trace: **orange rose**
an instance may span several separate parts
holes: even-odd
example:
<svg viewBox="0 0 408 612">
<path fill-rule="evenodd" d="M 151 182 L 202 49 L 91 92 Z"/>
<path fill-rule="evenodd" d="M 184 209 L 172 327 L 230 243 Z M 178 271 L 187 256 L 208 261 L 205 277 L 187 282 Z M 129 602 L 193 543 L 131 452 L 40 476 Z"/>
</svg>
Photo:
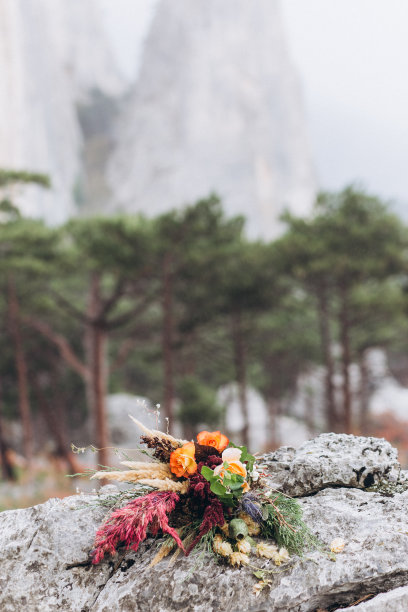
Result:
<svg viewBox="0 0 408 612">
<path fill-rule="evenodd" d="M 201 431 L 197 436 L 197 440 L 200 445 L 212 446 L 213 447 L 221 453 L 229 444 L 229 439 L 219 431 L 210 432 L 206 431 Z"/>
<path fill-rule="evenodd" d="M 194 442 L 189 442 L 172 452 L 170 456 L 170 469 L 177 477 L 181 477 L 194 474 L 197 470 L 197 465 L 195 459 L 195 447 Z"/>
</svg>

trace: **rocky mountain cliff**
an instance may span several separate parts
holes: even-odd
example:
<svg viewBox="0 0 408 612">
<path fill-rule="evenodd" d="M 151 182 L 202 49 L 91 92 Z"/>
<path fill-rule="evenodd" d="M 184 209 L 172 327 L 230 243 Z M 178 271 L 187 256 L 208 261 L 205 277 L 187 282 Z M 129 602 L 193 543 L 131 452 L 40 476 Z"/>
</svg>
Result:
<svg viewBox="0 0 408 612">
<path fill-rule="evenodd" d="M 42 217 L 53 223 L 61 222 L 76 212 L 75 200 L 80 201 L 82 192 L 87 189 L 83 184 L 86 167 L 85 133 L 81 112 L 97 105 L 93 112 L 94 122 L 86 121 L 85 131 L 92 129 L 101 107 L 100 98 L 119 95 L 124 87 L 111 55 L 108 42 L 100 20 L 100 8 L 96 0 L 0 0 L 0 167 L 22 169 L 49 173 L 54 188 L 48 193 L 32 187 L 17 199 L 25 213 Z"/>
<path fill-rule="evenodd" d="M 51 193 L 30 186 L 18 199 L 24 212 L 58 224 L 80 210 L 95 213 L 123 210 L 153 215 L 194 201 L 215 191 L 222 197 L 227 213 L 246 215 L 249 235 L 269 238 L 278 232 L 278 218 L 285 206 L 300 214 L 309 212 L 314 194 L 315 182 L 298 79 L 288 53 L 277 0 L 160 0 L 146 44 L 139 78 L 127 95 L 109 44 L 109 32 L 102 27 L 101 5 L 95 0 L 0 0 L 0 167 L 48 172 L 54 185 Z"/>
<path fill-rule="evenodd" d="M 0 609 L 5 612 L 24 610 L 31 612 L 112 612 L 139 611 L 170 612 L 180 610 L 195 612 L 267 612 L 330 612 L 339 608 L 355 612 L 402 612 L 407 609 L 408 595 L 408 488 L 405 475 L 399 472 L 396 452 L 386 440 L 333 434 L 323 434 L 314 440 L 305 443 L 298 451 L 284 447 L 259 459 L 259 463 L 268 476 L 270 486 L 298 497 L 303 509 L 305 521 L 321 541 L 321 548 L 308 552 L 303 558 L 293 557 L 277 569 L 271 561 L 254 558 L 253 564 L 267 571 L 271 586 L 258 593 L 252 589 L 257 581 L 252 567 L 237 569 L 216 563 L 214 557 L 198 553 L 186 558 L 180 555 L 175 563 L 167 558 L 154 567 L 148 567 L 163 540 L 146 539 L 137 552 L 123 551 L 113 559 L 96 566 L 90 565 L 88 554 L 93 544 L 95 532 L 107 513 L 101 502 L 106 503 L 116 487 L 104 487 L 98 496 L 78 495 L 61 500 L 53 499 L 37 507 L 0 513 Z M 336 538 L 343 538 L 345 545 L 344 550 L 335 555 L 330 553 L 330 544 Z M 384 486 L 376 492 L 365 490 L 381 481 Z"/>
<path fill-rule="evenodd" d="M 248 217 L 248 233 L 253 236 L 271 237 L 278 232 L 278 217 L 285 207 L 300 215 L 309 212 L 315 191 L 315 180 L 306 132 L 299 82 L 288 52 L 278 2 L 273 0 L 161 0 L 145 46 L 140 76 L 122 111 L 116 134 L 117 148 L 110 165 L 111 208 L 156 214 L 206 196 L 213 190 L 220 195 L 229 214 L 243 214 Z"/>
</svg>

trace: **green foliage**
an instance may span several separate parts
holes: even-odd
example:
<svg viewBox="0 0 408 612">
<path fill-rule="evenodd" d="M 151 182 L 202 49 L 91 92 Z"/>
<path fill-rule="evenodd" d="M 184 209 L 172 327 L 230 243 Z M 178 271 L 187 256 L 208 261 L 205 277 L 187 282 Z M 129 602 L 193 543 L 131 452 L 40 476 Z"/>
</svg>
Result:
<svg viewBox="0 0 408 612">
<path fill-rule="evenodd" d="M 81 261 L 90 271 L 96 271 L 106 274 L 123 275 L 125 271 L 127 277 L 131 277 L 152 263 L 150 243 L 152 238 L 150 223 L 142 217 L 136 216 L 128 216 L 105 217 L 79 218 L 69 221 L 64 228 L 63 245 L 71 250 L 71 255 L 75 257 L 72 262 L 76 265 Z"/>
<path fill-rule="evenodd" d="M 18 220 L 21 218 L 21 214 L 17 206 L 15 206 L 11 200 L 7 198 L 0 200 L 0 219 L 2 224 L 7 223 L 13 222 Z"/>
<path fill-rule="evenodd" d="M 352 187 L 348 187 L 338 194 L 326 193 L 321 194 L 316 205 L 325 243 L 330 245 L 331 256 L 327 260 L 332 266 L 332 273 L 336 284 L 349 287 L 369 277 L 373 279 L 382 279 L 401 271 L 404 260 L 407 236 L 406 231 L 401 222 L 395 215 L 389 212 L 387 206 L 377 198 Z"/>
<path fill-rule="evenodd" d="M 309 368 L 311 364 L 319 363 L 321 359 L 315 303 L 303 290 L 294 291 L 289 290 L 280 302 L 279 306 L 262 315 L 257 318 L 258 325 L 250 344 L 252 359 L 249 372 L 251 381 L 268 399 L 280 400 L 291 393 L 300 374 Z"/>
<path fill-rule="evenodd" d="M 231 473 L 225 470 L 222 480 L 219 475 L 214 475 L 214 471 L 210 468 L 204 465 L 201 470 L 202 475 L 210 484 L 210 489 L 219 499 L 222 503 L 228 506 L 236 506 L 239 499 L 243 493 L 242 487 L 245 479 L 240 475 Z M 229 467 L 225 462 L 224 467 Z"/>
<path fill-rule="evenodd" d="M 44 187 L 49 185 L 47 177 L 33 173 L 1 170 L 0 187 L 4 196 L 0 205 L 0 313 L 4 322 L 0 334 L 3 350 L 0 360 L 5 415 L 16 415 L 16 375 L 7 322 L 6 278 L 13 275 L 23 320 L 39 318 L 63 338 L 81 362 L 87 362 L 85 329 L 89 322 L 90 284 L 96 277 L 99 282 L 100 316 L 95 318 L 109 336 L 107 359 L 110 371 L 109 390 L 146 395 L 155 402 L 163 402 L 163 277 L 165 263 L 169 266 L 172 293 L 171 310 L 172 332 L 169 345 L 173 354 L 173 391 L 181 400 L 179 417 L 187 432 L 203 422 L 215 427 L 222 414 L 216 403 L 214 390 L 236 378 L 235 334 L 242 343 L 246 360 L 246 383 L 255 385 L 271 404 L 290 397 L 299 375 L 324 361 L 320 336 L 319 296 L 327 296 L 327 319 L 332 342 L 340 342 L 339 308 L 346 300 L 351 358 L 357 361 L 370 346 L 383 346 L 403 356 L 406 352 L 408 309 L 404 285 L 407 274 L 406 250 L 407 242 L 406 229 L 381 201 L 351 187 L 337 194 L 324 193 L 319 197 L 314 216 L 306 220 L 286 214 L 287 234 L 269 244 L 247 240 L 243 235 L 244 220 L 239 217 L 227 218 L 215 194 L 182 210 L 172 211 L 150 220 L 139 216 L 125 215 L 74 219 L 58 229 L 50 229 L 41 222 L 22 217 L 7 191 L 12 184 L 33 182 Z M 47 381 L 46 392 L 67 416 L 68 426 L 79 427 L 86 415 L 85 385 L 62 357 L 55 345 L 32 329 L 24 326 L 24 343 L 31 372 Z M 33 393 L 32 402 L 36 410 L 37 401 Z"/>
<path fill-rule="evenodd" d="M 276 268 L 290 280 L 294 280 L 306 295 L 315 302 L 316 324 L 315 337 L 320 339 L 320 359 L 324 364 L 328 373 L 326 384 L 326 412 L 328 428 L 337 427 L 352 433 L 350 381 L 345 377 L 343 383 L 343 413 L 339 415 L 334 402 L 332 346 L 337 340 L 341 347 L 342 370 L 347 373 L 352 360 L 359 360 L 365 349 L 378 345 L 387 346 L 396 341 L 395 322 L 401 323 L 402 319 L 399 278 L 407 272 L 407 230 L 396 216 L 390 213 L 386 204 L 354 187 L 348 187 L 339 193 L 321 193 L 318 198 L 314 216 L 305 220 L 286 213 L 284 220 L 288 226 L 287 233 L 274 244 L 272 250 Z"/>
<path fill-rule="evenodd" d="M 40 186 L 48 189 L 51 185 L 50 179 L 47 175 L 40 173 L 2 169 L 0 169 L 0 188 L 10 185 L 13 185 L 18 183 L 27 184 L 36 184 Z"/>
<path fill-rule="evenodd" d="M 264 535 L 268 538 L 275 539 L 278 545 L 286 548 L 290 554 L 295 554 L 301 556 L 307 549 L 318 546 L 318 541 L 304 522 L 302 508 L 298 501 L 281 493 L 274 493 L 270 493 L 271 503 L 266 505 L 268 512 L 268 517 L 262 525 Z"/>
<path fill-rule="evenodd" d="M 208 386 L 204 384 L 195 376 L 187 376 L 182 378 L 178 386 L 178 394 L 181 401 L 181 406 L 178 415 L 179 420 L 185 425 L 196 426 L 202 423 L 211 424 L 211 426 L 215 426 L 219 420 L 221 412 L 221 408 L 217 405 L 215 393 Z"/>
<path fill-rule="evenodd" d="M 101 507 L 106 508 L 112 511 L 117 508 L 121 507 L 137 497 L 140 497 L 152 491 L 152 488 L 141 485 L 136 485 L 129 489 L 119 491 L 114 493 L 104 494 L 97 493 L 91 500 L 74 506 L 75 511 L 85 508 L 94 508 Z M 91 471 L 85 473 L 70 475 L 70 477 L 87 476 L 93 475 Z"/>
<path fill-rule="evenodd" d="M 287 213 L 283 218 L 288 226 L 288 232 L 276 242 L 275 249 L 282 266 L 282 270 L 290 271 L 297 279 L 314 288 L 324 285 L 330 287 L 351 286 L 369 277 L 379 279 L 400 272 L 403 264 L 407 240 L 406 231 L 401 222 L 396 216 L 389 212 L 387 206 L 378 199 L 350 186 L 338 193 L 321 193 L 317 200 L 315 216 L 307 220 L 295 217 Z"/>
<path fill-rule="evenodd" d="M 23 279 L 40 280 L 42 275 L 48 274 L 52 265 L 57 262 L 56 250 L 59 236 L 58 231 L 48 228 L 43 222 L 30 219 L 18 219 L 14 221 L 0 225 L 0 268 L 9 273 L 22 275 Z"/>
<path fill-rule="evenodd" d="M 240 449 L 241 451 L 240 461 L 243 463 L 246 463 L 246 468 L 249 474 L 253 471 L 254 464 L 256 460 L 256 459 L 253 455 L 249 453 L 246 447 L 247 446 L 238 446 L 233 443 L 233 442 L 229 442 L 229 447 L 236 448 Z"/>
<path fill-rule="evenodd" d="M 408 333 L 408 321 L 404 309 L 404 297 L 401 287 L 400 278 L 391 278 L 383 281 L 371 280 L 360 284 L 353 289 L 350 298 L 351 322 L 353 326 L 352 343 L 353 353 L 358 356 L 362 354 L 366 349 L 374 346 L 391 347 L 398 347 L 402 342 L 405 346 Z"/>
</svg>

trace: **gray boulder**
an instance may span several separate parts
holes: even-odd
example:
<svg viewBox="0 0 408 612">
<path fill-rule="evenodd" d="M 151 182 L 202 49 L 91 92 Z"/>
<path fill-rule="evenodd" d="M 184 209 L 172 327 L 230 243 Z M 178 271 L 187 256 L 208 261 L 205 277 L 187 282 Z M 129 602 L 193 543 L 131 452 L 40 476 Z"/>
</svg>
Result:
<svg viewBox="0 0 408 612">
<path fill-rule="evenodd" d="M 307 443 L 296 452 L 285 449 L 263 457 L 262 464 L 272 482 L 283 472 L 290 473 L 290 479 L 281 479 L 282 485 L 289 493 L 289 480 L 294 483 L 294 493 L 299 496 L 300 482 L 304 478 L 304 497 L 299 497 L 306 521 L 322 543 L 322 550 L 314 550 L 277 568 L 271 562 L 252 557 L 253 566 L 272 570 L 270 587 L 256 595 L 253 590 L 256 580 L 253 574 L 254 568 L 235 569 L 217 564 L 213 558 L 198 554 L 185 558 L 180 556 L 175 564 L 166 559 L 151 569 L 149 565 L 157 550 L 158 542 L 151 539 L 144 542 L 137 553 L 125 552 L 97 566 L 89 565 L 87 555 L 92 545 L 95 531 L 108 511 L 96 503 L 111 494 L 115 486 L 104 487 L 97 496 L 78 495 L 60 500 L 52 500 L 32 508 L 0 513 L 0 609 L 5 612 L 24 610 L 29 612 L 74 611 L 88 612 L 141 611 L 163 612 L 181 610 L 196 612 L 226 611 L 299 611 L 333 610 L 340 606 L 358 611 L 408 610 L 408 490 L 390 497 L 362 489 L 361 479 L 373 472 L 375 479 L 393 477 L 396 466 L 396 451 L 384 440 L 346 436 L 324 435 Z M 345 540 L 345 549 L 335 556 L 329 554 L 330 542 L 339 536 Z M 363 468 L 361 477 L 352 476 Z"/>
<path fill-rule="evenodd" d="M 268 479 L 270 486 L 284 491 L 292 496 L 298 497 L 312 494 L 327 487 L 350 487 L 363 489 L 373 485 L 383 478 L 392 479 L 397 478 L 399 467 L 396 450 L 386 440 L 369 437 L 360 437 L 344 434 L 326 433 L 306 442 L 298 450 L 288 447 L 282 447 L 275 452 L 264 455 L 264 463 L 269 475 Z"/>
</svg>

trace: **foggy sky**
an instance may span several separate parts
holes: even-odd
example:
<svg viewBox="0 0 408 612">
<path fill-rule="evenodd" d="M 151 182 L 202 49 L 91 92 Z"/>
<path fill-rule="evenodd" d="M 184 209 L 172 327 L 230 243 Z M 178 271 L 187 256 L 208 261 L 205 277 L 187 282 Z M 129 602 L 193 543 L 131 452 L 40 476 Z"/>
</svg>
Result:
<svg viewBox="0 0 408 612">
<path fill-rule="evenodd" d="M 353 181 L 359 182 L 370 191 L 397 202 L 399 211 L 408 217 L 408 37 L 406 31 L 408 20 L 408 2 L 403 0 L 282 0 L 282 5 L 290 50 L 302 82 L 310 136 L 320 187 L 326 189 L 338 189 Z M 136 73 L 143 39 L 149 27 L 156 0 L 101 0 L 109 33 L 122 69 L 129 79 Z"/>
</svg>

